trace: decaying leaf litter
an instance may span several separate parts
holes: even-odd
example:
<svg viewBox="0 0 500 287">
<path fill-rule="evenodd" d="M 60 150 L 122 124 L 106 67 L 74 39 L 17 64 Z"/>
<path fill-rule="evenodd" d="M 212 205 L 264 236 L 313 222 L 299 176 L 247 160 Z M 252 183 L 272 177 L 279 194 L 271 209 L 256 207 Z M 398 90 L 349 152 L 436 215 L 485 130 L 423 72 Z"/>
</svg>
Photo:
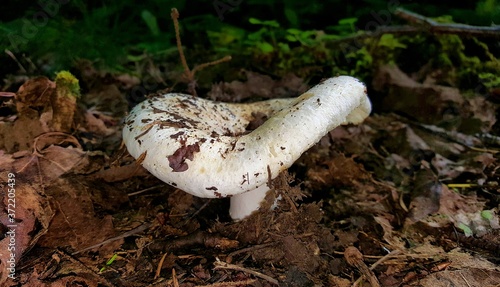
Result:
<svg viewBox="0 0 500 287">
<path fill-rule="evenodd" d="M 6 260 L 2 252 L 0 282 L 6 286 L 59 286 L 77 283 L 86 286 L 347 286 L 368 282 L 373 286 L 445 286 L 442 282 L 459 286 L 497 286 L 500 282 L 499 260 L 500 254 L 498 166 L 498 101 L 493 97 L 465 97 L 459 89 L 435 84 L 431 79 L 417 81 L 394 65 L 382 67 L 377 71 L 369 92 L 376 107 L 375 113 L 362 125 L 340 127 L 332 131 L 302 157 L 295 165 L 271 183 L 283 199 L 275 210 L 266 209 L 241 222 L 231 222 L 227 213 L 228 200 L 212 200 L 196 198 L 157 180 L 132 159 L 121 145 L 121 120 L 135 100 L 127 96 L 138 81 L 128 76 L 104 74 L 85 64 L 78 72 L 83 93 L 79 96 L 73 82 L 52 81 L 41 76 L 25 81 L 14 97 L 2 95 L 2 105 L 10 111 L 2 116 L 0 124 L 0 172 L 3 187 L 8 187 L 8 173 L 16 175 L 16 258 L 19 258 L 15 282 L 8 277 Z M 256 99 L 297 96 L 311 84 L 292 73 L 279 80 L 250 71 L 243 71 L 238 81 L 214 84 L 207 97 L 238 102 Z M 55 101 L 59 95 L 68 93 L 79 101 Z M 7 212 L 1 215 L 3 233 L 8 231 Z M 0 250 L 7 250 L 10 239 L 6 235 L 0 242 Z M 7 210 L 8 202 L 4 195 L 2 209 Z"/>
</svg>

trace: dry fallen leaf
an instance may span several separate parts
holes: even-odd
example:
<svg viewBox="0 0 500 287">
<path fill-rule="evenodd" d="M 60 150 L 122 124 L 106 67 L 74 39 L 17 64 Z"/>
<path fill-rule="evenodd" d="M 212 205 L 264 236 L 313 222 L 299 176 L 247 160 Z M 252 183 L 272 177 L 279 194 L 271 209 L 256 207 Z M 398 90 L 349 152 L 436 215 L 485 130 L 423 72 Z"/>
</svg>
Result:
<svg viewBox="0 0 500 287">
<path fill-rule="evenodd" d="M 241 102 L 247 98 L 254 97 L 264 99 L 290 97 L 295 97 L 306 91 L 307 87 L 302 79 L 292 74 L 288 74 L 279 80 L 274 80 L 269 76 L 256 73 L 244 70 L 242 73 L 246 76 L 247 80 L 246 82 L 234 81 L 227 83 L 214 84 L 211 91 L 208 94 L 211 99 L 214 100 L 229 102 Z"/>
<path fill-rule="evenodd" d="M 5 235 L 0 242 L 0 286 L 4 286 L 5 281 L 9 278 L 11 263 L 18 264 L 22 256 L 36 244 L 40 237 L 45 234 L 55 213 L 50 204 L 48 199 L 43 192 L 42 186 L 36 183 L 33 183 L 21 174 L 5 168 L 4 161 L 0 168 L 0 186 L 7 191 L 7 187 L 14 190 L 13 196 L 4 196 L 0 204 L 0 222 L 1 226 L 7 229 L 2 231 Z M 9 187 L 7 181 L 9 173 L 14 175 L 15 185 Z M 14 277 L 20 272 L 14 272 Z M 6 156 L 1 157 L 3 160 Z M 14 262 L 10 259 L 13 258 Z"/>
</svg>

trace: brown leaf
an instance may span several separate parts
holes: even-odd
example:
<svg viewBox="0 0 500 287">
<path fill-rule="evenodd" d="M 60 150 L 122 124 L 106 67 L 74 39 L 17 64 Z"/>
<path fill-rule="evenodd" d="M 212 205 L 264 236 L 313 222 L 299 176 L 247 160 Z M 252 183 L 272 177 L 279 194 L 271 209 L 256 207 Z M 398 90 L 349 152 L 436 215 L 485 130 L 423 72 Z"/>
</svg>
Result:
<svg viewBox="0 0 500 287">
<path fill-rule="evenodd" d="M 32 265 L 32 271 L 20 273 L 19 280 L 24 286 L 43 287 L 68 287 L 85 286 L 92 287 L 103 286 L 110 287 L 115 285 L 80 261 L 73 258 L 60 251 L 56 251 L 48 261 L 42 260 L 35 260 L 34 262 L 30 262 Z"/>
<path fill-rule="evenodd" d="M 15 264 L 19 264 L 21 256 L 32 248 L 37 242 L 40 237 L 46 232 L 48 228 L 54 213 L 49 204 L 47 197 L 40 193 L 41 188 L 38 184 L 33 184 L 17 173 L 12 173 L 15 185 L 9 186 L 7 181 L 9 172 L 2 168 L 0 171 L 0 185 L 7 187 L 15 192 L 10 192 L 13 196 L 4 196 L 0 204 L 0 218 L 1 228 L 5 236 L 0 242 L 0 274 L 0 287 L 7 280 L 10 272 L 8 268 L 13 260 Z"/>
<path fill-rule="evenodd" d="M 107 114 L 118 118 L 123 117 L 128 111 L 128 104 L 125 97 L 115 84 L 100 84 L 92 88 L 92 90 L 82 96 L 82 102 L 87 106 L 89 111 L 95 111 L 99 113 Z"/>
<path fill-rule="evenodd" d="M 404 246 L 405 244 L 403 240 L 400 235 L 395 232 L 394 233 L 394 228 L 391 223 L 389 219 L 390 216 L 385 215 L 387 216 L 375 216 L 374 219 L 382 228 L 384 232 L 383 237 L 383 238 L 389 245 L 393 247 L 393 249 L 399 249 L 404 250 Z"/>
<path fill-rule="evenodd" d="M 84 115 L 85 121 L 85 126 L 80 128 L 80 130 L 84 130 L 88 132 L 94 133 L 101 136 L 109 136 L 117 132 L 118 127 L 113 119 L 103 114 L 98 112 L 94 112 L 87 110 Z"/>
<path fill-rule="evenodd" d="M 33 139 L 41 134 L 49 131 L 49 129 L 45 119 L 41 120 L 38 118 L 21 117 L 12 122 L 0 122 L 0 149 L 4 149 L 9 153 L 13 153 L 19 151 L 32 149 L 33 145 Z"/>
<path fill-rule="evenodd" d="M 337 187 L 353 185 L 357 182 L 366 180 L 370 178 L 369 173 L 360 164 L 356 163 L 352 157 L 349 158 L 342 154 L 338 154 L 330 157 L 320 164 L 307 170 L 308 177 L 324 186 L 332 186 Z M 327 169 L 323 168 L 324 164 L 328 167 Z"/>
<path fill-rule="evenodd" d="M 248 71 L 241 72 L 246 76 L 247 80 L 246 82 L 234 81 L 227 83 L 216 84 L 212 86 L 212 90 L 208 94 L 211 99 L 216 100 L 230 102 L 240 102 L 251 97 L 268 99 L 272 98 L 291 97 L 297 96 L 303 93 L 307 88 L 302 78 L 300 78 L 293 74 L 287 74 L 280 80 L 274 80 L 269 76 Z"/>
<path fill-rule="evenodd" d="M 411 224 L 417 222 L 431 214 L 435 213 L 439 210 L 440 206 L 441 193 L 442 189 L 442 184 L 438 182 L 431 170 L 423 169 L 417 172 L 412 193 L 412 200 L 410 204 L 410 210 L 407 219 Z"/>
<path fill-rule="evenodd" d="M 97 244 L 115 235 L 111 216 L 107 215 L 101 218 L 96 216 L 91 195 L 92 188 L 88 186 L 82 185 L 80 180 L 67 178 L 59 178 L 50 186 L 45 189 L 46 194 L 50 196 L 53 200 L 53 205 L 57 212 L 53 219 L 48 232 L 39 240 L 39 245 L 45 247 L 58 248 L 66 246 L 70 246 L 75 250 L 79 250 L 92 245 Z"/>
<path fill-rule="evenodd" d="M 101 179 L 107 182 L 116 182 L 125 180 L 130 178 L 134 176 L 144 176 L 149 174 L 149 172 L 139 164 L 138 165 L 136 161 L 132 163 L 124 166 L 112 167 L 108 169 L 103 169 L 91 175 L 91 179 Z"/>
<path fill-rule="evenodd" d="M 382 111 L 395 111 L 403 113 L 413 118 L 422 123 L 438 123 L 446 119 L 446 113 L 458 111 L 465 102 L 458 89 L 430 84 L 421 84 L 412 79 L 402 72 L 397 66 L 391 65 L 381 67 L 373 81 L 374 89 L 380 92 L 386 93 L 387 95 L 381 105 Z"/>
<path fill-rule="evenodd" d="M 18 113 L 22 116 L 26 116 L 32 118 L 38 118 L 39 112 L 51 107 L 50 101 L 53 94 L 56 88 L 56 84 L 45 77 L 37 77 L 28 80 L 20 87 L 16 95 L 16 105 Z"/>
<path fill-rule="evenodd" d="M 497 121 L 496 116 L 496 106 L 489 102 L 483 97 L 476 96 L 468 100 L 470 110 L 473 116 L 472 117 L 479 120 L 482 125 L 480 125 L 480 130 L 475 130 L 475 132 L 481 132 L 486 133 L 490 131 L 492 127 Z"/>
</svg>

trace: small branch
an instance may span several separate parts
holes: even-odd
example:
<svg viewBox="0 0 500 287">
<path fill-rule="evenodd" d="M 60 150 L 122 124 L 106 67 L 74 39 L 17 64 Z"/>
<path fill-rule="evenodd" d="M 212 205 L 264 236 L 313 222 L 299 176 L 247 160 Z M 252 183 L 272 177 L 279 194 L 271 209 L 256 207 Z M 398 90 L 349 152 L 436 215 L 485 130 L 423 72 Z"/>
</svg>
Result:
<svg viewBox="0 0 500 287">
<path fill-rule="evenodd" d="M 217 64 L 231 60 L 231 56 L 226 56 L 220 59 L 210 62 L 202 64 L 195 66 L 193 70 L 190 70 L 185 57 L 182 46 L 180 35 L 179 26 L 179 22 L 178 20 L 180 15 L 176 8 L 172 8 L 171 13 L 171 17 L 173 21 L 175 30 L 177 47 L 180 57 L 182 65 L 184 69 L 184 73 L 181 77 L 182 81 L 186 81 L 188 85 L 188 92 L 195 96 L 197 96 L 196 90 L 196 86 L 195 73 L 209 66 L 217 65 Z"/>
<path fill-rule="evenodd" d="M 395 11 L 395 15 L 409 22 L 414 25 L 390 26 L 379 26 L 373 31 L 360 31 L 362 32 L 339 40 L 332 41 L 333 45 L 343 44 L 353 42 L 360 41 L 367 38 L 377 38 L 384 34 L 405 35 L 411 35 L 425 32 L 437 34 L 454 34 L 462 36 L 468 36 L 490 38 L 500 38 L 500 25 L 486 26 L 475 26 L 463 24 L 447 24 L 439 23 L 433 20 L 418 14 L 400 8 Z"/>
<path fill-rule="evenodd" d="M 500 38 L 500 25 L 486 26 L 474 26 L 465 24 L 451 23 L 439 23 L 436 21 L 429 18 L 407 10 L 400 8 L 395 10 L 395 15 L 411 23 L 422 27 L 431 33 L 440 34 L 454 34 L 467 36 L 482 37 L 487 37 Z"/>
<path fill-rule="evenodd" d="M 268 247 L 273 246 L 278 244 L 275 242 L 270 242 L 272 243 L 268 243 L 257 245 L 255 245 L 245 248 L 232 252 L 227 255 L 228 258 L 231 258 L 239 254 L 257 250 Z"/>
<path fill-rule="evenodd" d="M 162 184 L 163 185 L 158 185 L 143 189 L 135 192 L 129 193 L 126 195 L 129 197 L 138 195 L 143 193 L 149 191 L 160 188 L 166 186 Z"/>
<path fill-rule="evenodd" d="M 381 258 L 371 265 L 369 269 L 373 271 L 376 267 L 386 261 L 391 258 L 394 258 L 395 256 L 400 254 L 402 252 L 399 250 L 394 250 L 392 251 Z"/>
<path fill-rule="evenodd" d="M 221 287 L 240 286 L 255 286 L 253 285 L 257 280 L 255 279 L 246 279 L 248 280 L 229 282 L 220 282 L 207 285 L 197 285 L 194 287 Z"/>
<path fill-rule="evenodd" d="M 178 287 L 180 286 L 177 278 L 176 272 L 174 268 L 172 268 L 172 279 L 174 287 Z"/>
<path fill-rule="evenodd" d="M 195 66 L 192 72 L 193 78 L 197 71 L 199 71 L 209 66 L 217 65 L 218 64 L 224 62 L 230 61 L 233 58 L 230 56 L 226 56 L 222 58 L 211 62 L 205 63 Z"/>
<path fill-rule="evenodd" d="M 380 287 L 378 280 L 371 269 L 364 263 L 362 254 L 356 247 L 350 246 L 345 249 L 344 253 L 344 257 L 347 263 L 351 266 L 357 268 L 360 273 L 367 279 L 372 287 Z M 353 286 L 357 286 L 361 280 L 357 280 Z"/>
<path fill-rule="evenodd" d="M 256 271 L 251 270 L 246 268 L 231 264 L 223 262 L 218 259 L 217 260 L 214 264 L 215 265 L 214 269 L 226 269 L 239 271 L 250 274 L 265 280 L 273 284 L 278 285 L 279 283 L 277 280 L 271 277 Z"/>
<path fill-rule="evenodd" d="M 7 49 L 5 49 L 4 52 L 11 58 L 15 61 L 23 74 L 26 74 L 27 72 L 27 71 L 24 67 L 11 51 Z"/>
<path fill-rule="evenodd" d="M 394 257 L 400 253 L 402 252 L 399 250 L 395 250 L 384 256 L 378 260 L 368 268 L 372 271 L 376 268 L 376 267 L 389 259 Z M 353 286 L 358 286 L 361 281 L 363 277 L 359 277 L 353 284 Z"/>
<path fill-rule="evenodd" d="M 148 247 L 150 251 L 155 253 L 164 252 L 172 252 L 179 249 L 199 245 L 212 249 L 225 250 L 229 250 L 234 249 L 238 247 L 239 243 L 238 241 L 229 239 L 217 234 L 210 233 L 198 230 L 188 235 L 173 239 L 165 240 L 158 240 L 150 244 Z"/>
<path fill-rule="evenodd" d="M 72 253 L 71 254 L 71 255 L 75 255 L 92 249 L 100 247 L 104 245 L 123 238 L 139 233 L 149 228 L 152 224 L 150 223 L 145 223 L 133 229 L 115 237 L 105 240 L 102 242 L 88 247 L 77 251 Z"/>
<path fill-rule="evenodd" d="M 155 275 L 153 279 L 156 280 L 160 275 L 163 265 L 164 262 L 166 257 L 167 257 L 168 253 L 164 253 L 159 262 L 156 270 Z M 172 269 L 173 275 L 172 273 L 172 278 L 175 278 L 175 269 Z"/>
<path fill-rule="evenodd" d="M 188 76 L 190 80 L 194 80 L 192 76 L 194 76 L 194 73 L 191 73 L 184 54 L 181 42 L 179 27 L 178 19 L 179 17 L 179 13 L 177 9 L 176 8 L 172 8 L 171 13 L 171 17 L 173 21 L 175 29 L 177 47 L 179 52 L 180 58 L 185 71 L 186 76 Z"/>
</svg>

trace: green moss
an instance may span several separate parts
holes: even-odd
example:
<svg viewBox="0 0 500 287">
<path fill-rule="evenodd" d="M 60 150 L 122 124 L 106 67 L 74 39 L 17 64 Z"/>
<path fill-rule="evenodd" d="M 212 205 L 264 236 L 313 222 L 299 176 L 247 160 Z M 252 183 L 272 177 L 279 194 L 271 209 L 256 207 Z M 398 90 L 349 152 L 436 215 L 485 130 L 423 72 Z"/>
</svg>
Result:
<svg viewBox="0 0 500 287">
<path fill-rule="evenodd" d="M 55 80 L 58 91 L 66 91 L 62 94 L 65 96 L 70 97 L 80 98 L 80 91 L 79 80 L 70 73 L 71 72 L 65 71 L 61 71 L 56 74 L 56 76 Z"/>
</svg>

